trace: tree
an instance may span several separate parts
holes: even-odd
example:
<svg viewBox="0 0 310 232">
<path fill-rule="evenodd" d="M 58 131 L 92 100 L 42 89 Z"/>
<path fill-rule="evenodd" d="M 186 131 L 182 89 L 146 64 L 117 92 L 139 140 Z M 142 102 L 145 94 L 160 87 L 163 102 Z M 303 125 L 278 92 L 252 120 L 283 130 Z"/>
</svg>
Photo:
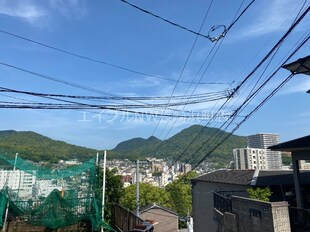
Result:
<svg viewBox="0 0 310 232">
<path fill-rule="evenodd" d="M 174 181 L 166 186 L 165 190 L 168 192 L 173 203 L 172 208 L 173 209 L 181 216 L 186 216 L 189 210 L 190 215 L 192 212 L 192 198 L 190 180 L 191 179 L 197 176 L 197 172 L 190 172 L 184 175 L 180 176 L 179 175 L 179 179 Z"/>
<path fill-rule="evenodd" d="M 269 198 L 272 194 L 271 189 L 267 187 L 268 188 L 261 188 L 257 187 L 259 188 L 251 188 L 247 189 L 247 191 L 249 195 L 250 198 L 253 199 L 269 202 Z"/>
<path fill-rule="evenodd" d="M 106 169 L 106 178 L 105 199 L 105 204 L 104 217 L 106 222 L 110 224 L 113 224 L 114 220 L 114 216 L 113 214 L 114 210 L 114 206 L 115 204 L 119 204 L 120 199 L 123 195 L 124 192 L 123 183 L 121 179 L 121 176 L 116 174 L 118 170 L 114 169 L 111 170 L 107 169 Z M 101 168 L 99 174 L 99 179 L 100 187 L 97 192 L 98 196 L 102 196 L 102 181 L 103 171 Z"/>
<path fill-rule="evenodd" d="M 147 183 L 140 183 L 139 187 L 140 191 L 140 205 L 141 207 L 145 206 L 149 204 L 155 203 L 159 205 L 164 207 L 171 208 L 171 202 L 169 194 L 163 189 L 159 188 Z M 131 185 L 124 189 L 124 193 L 120 200 L 120 204 L 124 207 L 132 211 L 136 209 L 136 185 Z"/>
<path fill-rule="evenodd" d="M 282 161 L 283 165 L 290 165 L 292 162 L 292 160 L 291 156 L 290 156 L 286 154 L 282 154 Z"/>
</svg>

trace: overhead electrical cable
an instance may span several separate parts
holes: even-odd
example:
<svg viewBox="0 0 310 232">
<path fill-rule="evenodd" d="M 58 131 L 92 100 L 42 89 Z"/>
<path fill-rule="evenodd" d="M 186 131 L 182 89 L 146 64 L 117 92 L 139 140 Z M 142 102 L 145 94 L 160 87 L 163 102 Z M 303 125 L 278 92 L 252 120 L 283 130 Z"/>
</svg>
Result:
<svg viewBox="0 0 310 232">
<path fill-rule="evenodd" d="M 101 64 L 129 72 L 135 74 L 141 75 L 143 76 L 150 77 L 172 82 L 177 82 L 177 80 L 157 75 L 149 74 L 139 71 L 122 66 L 114 64 L 101 60 L 100 60 L 86 56 L 66 50 L 53 46 L 28 38 L 0 29 L 0 33 L 1 33 L 20 39 L 48 48 L 65 54 L 89 61 Z M 208 83 L 200 83 L 198 84 L 205 85 L 221 85 L 226 84 L 228 83 L 218 82 L 212 82 Z M 180 81 L 180 83 L 188 84 L 192 82 L 186 81 L 182 80 L 184 81 Z"/>
<path fill-rule="evenodd" d="M 25 91 L 10 89 L 11 88 L 0 87 L 0 92 L 10 92 L 14 93 L 27 94 L 37 96 L 48 96 L 52 97 L 71 98 L 83 99 L 87 100 L 91 99 L 112 100 L 132 100 L 130 101 L 139 100 L 166 100 L 171 98 L 167 96 L 107 96 L 96 96 L 74 95 L 55 94 L 51 93 L 44 93 Z M 190 96 L 190 99 L 205 99 L 209 97 L 225 97 L 230 93 L 227 91 L 219 91 L 217 92 L 212 92 L 200 94 L 198 94 Z M 188 99 L 188 97 L 179 95 L 180 96 L 174 96 L 174 100 L 179 100 Z"/>
<path fill-rule="evenodd" d="M 255 0 L 251 1 L 248 5 L 241 13 L 237 18 L 237 16 L 244 2 L 244 0 L 243 0 L 240 5 L 235 15 L 229 28 L 229 29 L 236 23 L 249 7 L 253 4 Z M 206 73 L 212 62 L 220 47 L 223 42 L 224 38 L 223 38 L 220 43 L 218 47 L 216 49 L 213 55 L 197 83 L 199 84 Z M 203 63 L 194 78 L 195 80 L 196 78 L 204 66 L 206 62 L 211 54 L 213 50 L 216 46 L 218 41 L 216 41 L 215 45 L 214 45 L 209 53 L 205 59 Z M 172 130 L 176 122 L 176 119 L 166 134 L 166 135 L 164 139 L 166 139 Z M 196 85 L 192 91 L 191 96 L 195 92 L 198 86 L 197 84 Z M 190 85 L 187 90 L 185 94 L 186 95 L 188 91 L 191 87 L 193 85 Z M 182 110 L 184 110 L 186 106 L 185 104 Z M 167 125 L 170 122 L 167 122 L 166 127 Z M 211 1 L 210 5 L 210 7 L 212 3 Z M 203 121 L 199 122 L 202 123 L 202 122 Z"/>
<path fill-rule="evenodd" d="M 189 147 L 193 145 L 193 144 L 200 136 L 203 132 L 205 128 L 211 124 L 215 118 L 216 117 L 212 117 L 196 136 L 186 147 L 183 151 L 177 158 L 174 162 L 178 162 L 186 152 Z M 237 22 L 244 13 L 254 2 L 254 1 L 251 2 L 237 18 L 237 16 L 244 2 L 244 0 L 243 0 L 238 9 L 232 21 L 230 28 Z M 213 55 L 212 57 L 201 76 L 198 82 L 199 83 L 202 79 L 212 62 L 219 49 L 225 38 L 223 38 L 220 43 Z M 207 60 L 211 54 L 214 48 L 215 48 L 218 41 L 217 40 L 215 44 L 201 66 L 197 73 L 195 77 L 196 78 L 204 66 Z M 172 130 L 176 122 L 176 120 L 175 119 L 172 125 L 168 131 L 165 137 L 165 139 L 166 139 Z M 230 98 L 229 95 L 223 106 L 218 110 L 214 116 L 218 117 L 218 113 L 224 106 L 228 101 Z M 191 94 L 192 96 L 196 90 L 198 86 L 197 83 Z M 184 105 L 182 109 L 183 110 L 185 109 L 186 105 Z M 202 122 L 207 119 L 202 119 L 200 123 L 202 123 Z M 213 109 L 219 101 L 211 108 Z M 191 86 L 187 88 L 189 89 Z"/>
<path fill-rule="evenodd" d="M 229 32 L 229 31 L 234 25 L 237 21 L 239 21 L 241 17 L 249 8 L 255 1 L 256 0 L 252 0 L 244 9 L 236 19 L 234 20 L 233 21 L 227 28 L 225 32 L 225 34 Z"/>
<path fill-rule="evenodd" d="M 179 79 L 181 78 L 186 67 L 190 57 L 198 40 L 198 35 L 196 35 L 196 36 L 193 43 L 189 53 L 181 71 L 180 76 L 179 74 Z M 211 0 L 211 1 L 208 7 L 201 24 L 199 29 L 199 33 L 201 31 L 208 16 L 212 5 L 213 4 L 213 0 Z M 152 134 L 153 135 L 154 135 L 161 121 L 162 120 L 159 120 Z M 167 120 L 167 122 L 162 130 L 162 131 L 159 136 L 161 136 L 163 132 L 166 128 L 169 122 Z M 172 98 L 177 86 L 177 84 L 176 84 L 173 91 L 172 90 L 171 98 Z M 189 87 L 187 89 L 184 95 L 186 95 L 186 94 L 190 87 L 194 83 L 191 83 Z M 209 55 L 211 53 L 213 49 L 212 48 L 210 53 L 209 51 Z M 196 78 L 196 75 L 193 80 L 193 82 Z"/>
<path fill-rule="evenodd" d="M 292 31 L 302 20 L 307 14 L 309 12 L 310 8 L 310 5 L 301 15 L 290 27 L 287 31 L 276 44 L 267 54 L 259 63 L 253 70 L 250 74 L 245 77 L 243 81 L 236 87 L 231 96 L 232 97 L 241 87 L 257 70 L 267 59 L 286 38 Z M 186 147 L 186 148 L 182 153 L 181 155 L 183 155 L 188 148 L 193 144 L 195 140 L 197 140 L 200 135 L 201 135 L 203 131 L 206 126 L 204 126 L 194 139 L 190 144 L 190 145 Z M 228 98 L 213 117 L 216 117 L 217 113 L 227 104 L 230 98 Z M 230 116 L 230 118 L 222 125 L 225 125 L 229 119 L 235 115 L 236 115 L 236 113 Z M 209 140 L 205 142 L 201 148 L 206 144 Z M 220 131 L 220 127 L 219 129 L 216 131 Z M 192 155 L 196 154 L 196 152 Z M 209 137 L 212 138 L 213 136 Z"/>
<path fill-rule="evenodd" d="M 3 90 L 18 93 L 37 96 L 42 98 L 64 102 L 70 104 L 66 104 L 40 103 L 36 103 L 32 104 L 20 102 L 13 102 L 10 106 L 8 103 L 4 105 L 3 103 L 0 107 L 3 108 L 17 108 L 50 109 L 102 109 L 118 111 L 139 114 L 145 114 L 157 116 L 161 116 L 170 117 L 172 114 L 161 114 L 146 112 L 127 110 L 129 109 L 136 108 L 140 109 L 145 108 L 151 108 L 153 109 L 162 105 L 158 104 L 153 104 L 149 107 L 144 105 L 97 105 L 79 102 L 52 97 L 48 95 L 35 93 L 31 92 L 19 91 L 1 87 L 0 91 Z M 181 116 L 177 115 L 175 116 L 181 118 L 183 114 L 185 119 L 192 116 L 197 117 L 202 117 L 198 113 L 195 115 L 191 114 L 188 116 L 185 111 Z M 183 104 L 182 103 L 174 103 L 177 104 Z"/>
<path fill-rule="evenodd" d="M 218 147 L 224 142 L 247 120 L 257 111 L 277 92 L 295 75 L 291 74 L 286 78 L 262 101 L 247 115 L 246 115 L 242 121 L 238 123 L 236 127 L 220 142 L 215 145 L 195 166 L 194 169 L 198 167 L 205 159 L 207 157 Z M 294 52 L 290 54 L 290 55 L 270 76 L 265 82 L 265 83 L 271 79 L 282 67 L 306 42 L 310 39 L 309 33 L 307 37 L 297 48 L 296 48 Z M 229 120 L 235 116 L 242 107 L 242 106 L 247 103 L 245 102 L 236 110 L 235 114 L 231 115 Z M 196 154 L 210 141 L 207 141 L 202 144 L 200 148 L 195 151 L 194 154 Z"/>
<path fill-rule="evenodd" d="M 256 82 L 256 83 L 252 88 L 252 89 L 248 95 L 251 95 L 255 88 L 255 86 L 257 86 L 264 73 L 267 69 L 273 58 L 271 58 L 269 62 L 264 69 L 260 75 L 260 77 Z M 305 0 L 301 7 L 299 9 L 298 13 L 293 21 L 293 24 L 297 20 L 302 11 L 305 6 L 305 2 L 306 4 L 307 0 Z M 229 107 L 233 107 L 239 99 L 240 97 L 241 99 L 241 95 L 236 98 L 234 103 Z M 251 86 L 254 81 L 254 80 L 250 83 L 249 83 L 247 88 L 246 89 L 246 90 L 243 90 L 243 92 L 247 92 L 246 91 Z M 281 46 L 281 44 L 280 44 L 275 52 L 273 56 L 275 56 L 277 52 L 277 50 L 279 50 Z M 284 24 L 285 20 L 286 21 L 285 19 L 279 27 L 278 31 Z M 267 43 L 263 46 L 265 47 L 267 44 Z M 257 53 L 255 57 L 258 55 Z M 294 8 L 296 9 L 299 7 Z M 274 32 L 274 34 L 273 37 L 275 34 Z M 290 53 L 289 51 L 288 54 Z M 262 50 L 261 48 L 260 50 Z"/>
<path fill-rule="evenodd" d="M 255 1 L 256 0 L 252 0 L 249 4 L 242 12 L 237 18 L 234 22 L 233 21 L 227 29 L 224 25 L 218 25 L 211 27 L 211 28 L 208 35 L 202 34 L 199 32 L 193 30 L 167 19 L 160 16 L 156 14 L 151 12 L 125 0 L 119 0 L 122 2 L 140 11 L 152 16 L 165 22 L 169 24 L 174 26 L 198 36 L 208 39 L 212 42 L 217 41 L 225 36 L 226 34 L 231 28 L 240 18 L 248 9 Z M 210 32 L 217 30 L 217 29 L 221 27 L 223 28 L 223 31 L 219 36 L 215 37 L 210 36 Z"/>
<path fill-rule="evenodd" d="M 197 32 L 184 26 L 178 24 L 162 17 L 149 11 L 144 9 L 125 0 L 119 0 L 122 2 L 136 9 L 154 17 L 163 21 L 169 24 L 179 28 L 196 35 L 196 36 L 200 36 L 209 39 L 208 35 L 204 35 L 199 32 Z"/>
<path fill-rule="evenodd" d="M 177 158 L 174 162 L 178 162 L 186 152 L 193 144 L 200 136 L 203 132 L 205 128 L 211 124 L 212 121 L 213 123 L 214 118 L 212 117 L 208 122 L 201 130 L 196 136 L 186 147 L 183 151 Z M 251 2 L 237 18 L 237 16 L 244 2 L 244 0 L 243 0 L 238 9 L 232 21 L 230 28 L 234 25 L 241 16 L 254 2 L 254 1 Z M 205 74 L 218 51 L 225 38 L 222 39 L 220 43 L 211 59 L 206 67 L 199 80 L 198 83 L 200 82 Z M 217 41 L 215 45 L 213 47 L 211 51 L 208 55 L 204 61 L 202 65 L 198 71 L 195 77 L 199 74 L 206 62 L 213 49 L 215 48 L 218 41 Z M 174 120 L 174 122 L 167 133 L 165 137 L 165 139 L 166 139 L 174 126 L 176 122 L 176 120 Z M 196 85 L 191 94 L 193 95 L 196 90 L 198 86 L 199 85 Z M 221 106 L 220 108 L 215 115 L 219 114 L 218 113 L 222 108 Z M 202 122 L 207 119 L 202 119 L 200 123 L 202 123 Z M 225 104 L 228 102 L 229 98 L 229 96 L 227 99 Z M 181 109 L 184 110 L 186 106 L 187 105 L 183 105 L 185 106 Z M 216 105 L 216 104 L 211 108 L 213 109 Z"/>
</svg>

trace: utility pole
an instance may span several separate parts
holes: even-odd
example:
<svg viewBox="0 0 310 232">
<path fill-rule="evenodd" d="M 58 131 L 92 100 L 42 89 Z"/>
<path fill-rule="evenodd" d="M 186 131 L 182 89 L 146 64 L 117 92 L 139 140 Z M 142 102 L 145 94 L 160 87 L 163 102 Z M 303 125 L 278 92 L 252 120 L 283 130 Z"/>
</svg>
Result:
<svg viewBox="0 0 310 232">
<path fill-rule="evenodd" d="M 106 159 L 107 151 L 104 151 L 104 156 L 103 171 L 103 178 L 102 182 L 103 180 L 102 193 L 102 221 L 104 221 L 104 215 L 105 199 L 105 194 L 106 178 Z M 103 226 L 101 226 L 101 232 L 103 232 Z"/>
<path fill-rule="evenodd" d="M 9 189 L 7 189 L 7 203 L 6 208 L 4 221 L 3 226 L 3 231 L 6 231 L 7 223 L 8 214 L 9 208 L 9 192 L 8 194 Z M 18 157 L 18 153 L 16 153 L 15 158 L 13 171 L 14 179 L 15 181 L 16 173 L 15 175 L 17 161 Z M 14 181 L 12 181 L 11 188 L 12 190 L 14 183 Z"/>
<path fill-rule="evenodd" d="M 139 218 L 140 204 L 140 197 L 139 180 L 139 175 L 140 177 L 139 168 L 139 164 L 145 164 L 149 162 L 145 161 L 141 161 L 137 160 L 136 165 L 136 214 Z"/>
<path fill-rule="evenodd" d="M 139 187 L 139 160 L 137 160 L 136 165 L 136 214 L 139 218 L 140 205 L 140 201 L 139 196 L 140 196 Z"/>
</svg>

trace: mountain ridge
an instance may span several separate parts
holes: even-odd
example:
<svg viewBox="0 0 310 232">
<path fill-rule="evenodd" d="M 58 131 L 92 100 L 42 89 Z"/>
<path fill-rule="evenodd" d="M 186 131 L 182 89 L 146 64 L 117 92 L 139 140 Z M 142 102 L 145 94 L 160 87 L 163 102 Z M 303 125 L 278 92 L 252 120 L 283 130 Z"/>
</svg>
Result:
<svg viewBox="0 0 310 232">
<path fill-rule="evenodd" d="M 166 140 L 161 140 L 153 136 L 146 138 L 133 138 L 119 143 L 115 148 L 110 150 L 108 154 L 108 159 L 129 159 L 131 160 L 144 159 L 148 157 L 167 159 L 172 161 L 177 159 L 183 162 L 195 163 L 200 159 L 208 152 L 206 148 L 212 145 L 212 136 L 216 133 L 220 132 L 223 136 L 230 135 L 229 133 L 216 128 L 206 127 L 199 125 L 194 125 L 182 130 Z M 52 139 L 48 137 L 32 131 L 22 131 L 6 130 L 0 132 L 0 152 L 9 154 L 12 156 L 17 152 L 23 158 L 35 161 L 43 161 L 56 162 L 61 159 L 65 160 L 72 159 L 78 159 L 82 161 L 93 157 L 99 150 L 84 147 L 70 144 L 62 141 Z M 227 166 L 232 159 L 232 149 L 246 146 L 246 136 L 231 135 L 227 140 L 208 157 L 209 162 L 215 163 L 219 167 Z M 194 153 L 200 148 L 202 144 L 208 142 L 209 139 L 211 143 L 204 147 L 198 154 Z"/>
<path fill-rule="evenodd" d="M 126 151 L 126 154 L 119 154 L 120 150 L 118 145 L 111 151 L 115 152 L 119 156 L 126 158 L 135 157 L 141 159 L 148 157 L 163 158 L 173 160 L 171 161 L 177 160 L 194 164 L 200 160 L 209 150 L 200 148 L 205 142 L 207 146 L 213 146 L 215 141 L 213 139 L 214 135 L 220 134 L 224 137 L 229 136 L 229 138 L 208 157 L 209 162 L 216 163 L 216 167 L 226 167 L 232 159 L 232 149 L 237 148 L 246 147 L 247 142 L 245 136 L 232 135 L 229 133 L 219 129 L 210 127 L 206 127 L 199 125 L 194 125 L 184 129 L 168 139 L 163 141 L 156 138 L 156 143 L 150 143 L 149 139 L 144 139 L 140 138 L 138 144 L 136 138 L 124 141 L 121 143 L 122 151 Z M 198 150 L 203 151 L 197 154 L 194 152 Z M 126 145 L 130 146 L 130 149 L 127 149 Z"/>
</svg>

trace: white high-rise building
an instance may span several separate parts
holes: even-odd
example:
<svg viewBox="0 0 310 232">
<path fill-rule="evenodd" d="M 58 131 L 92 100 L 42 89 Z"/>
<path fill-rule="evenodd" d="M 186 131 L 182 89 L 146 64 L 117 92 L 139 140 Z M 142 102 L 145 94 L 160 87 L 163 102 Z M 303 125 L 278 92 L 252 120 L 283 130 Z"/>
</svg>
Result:
<svg viewBox="0 0 310 232">
<path fill-rule="evenodd" d="M 266 170 L 267 168 L 267 160 L 266 151 L 265 149 L 251 148 L 236 148 L 238 149 L 233 149 L 233 152 L 235 169 L 248 170 L 253 170 L 257 169 L 262 170 Z"/>
<path fill-rule="evenodd" d="M 24 198 L 31 198 L 33 194 L 32 188 L 36 181 L 36 177 L 30 174 L 23 171 L 17 170 L 0 170 L 0 189 L 2 189 L 7 186 L 8 187 L 12 190 L 18 193 L 19 197 Z"/>
<path fill-rule="evenodd" d="M 277 151 L 272 151 L 266 148 L 275 145 L 279 143 L 279 136 L 278 134 L 266 133 L 260 133 L 254 135 L 248 136 L 248 147 L 253 148 L 255 148 L 266 149 L 267 163 L 267 168 L 270 169 L 276 170 L 277 169 L 282 169 L 282 161 L 281 152 Z"/>
</svg>

